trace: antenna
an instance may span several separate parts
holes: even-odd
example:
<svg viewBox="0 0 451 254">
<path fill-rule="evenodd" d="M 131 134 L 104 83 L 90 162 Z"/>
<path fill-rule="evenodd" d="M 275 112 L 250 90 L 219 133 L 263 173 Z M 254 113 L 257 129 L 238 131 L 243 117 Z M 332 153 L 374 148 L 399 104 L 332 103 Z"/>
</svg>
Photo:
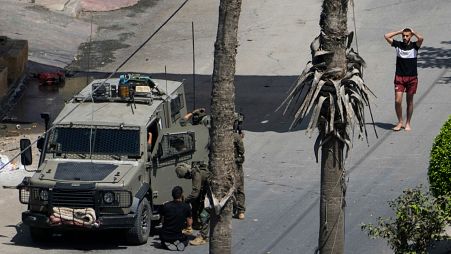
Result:
<svg viewBox="0 0 451 254">
<path fill-rule="evenodd" d="M 169 96 L 167 84 L 167 73 L 166 64 L 165 66 L 165 76 L 166 90 L 166 95 Z"/>
<path fill-rule="evenodd" d="M 93 15 L 91 10 L 90 15 L 91 13 L 90 28 L 90 33 L 88 49 L 87 69 L 86 74 L 86 87 L 89 83 L 89 79 L 88 74 L 90 70 L 90 65 L 91 53 L 92 37 L 92 33 Z"/>
<path fill-rule="evenodd" d="M 193 64 L 193 98 L 193 110 L 197 109 L 196 108 L 196 100 L 195 79 L 196 81 L 195 74 L 195 45 L 194 28 L 194 23 L 192 20 L 192 40 Z"/>
<path fill-rule="evenodd" d="M 91 101 L 93 102 L 91 105 L 91 123 L 89 141 L 89 158 L 92 164 L 93 144 L 93 132 L 94 112 L 94 102 L 93 93 L 91 93 Z M 88 59 L 87 63 L 86 80 L 86 86 L 90 85 L 89 84 L 89 79 L 88 74 L 90 70 L 90 57 L 91 53 L 92 37 L 92 31 L 93 15 L 91 10 L 90 15 L 91 13 L 90 28 L 90 33 L 88 49 Z"/>
</svg>

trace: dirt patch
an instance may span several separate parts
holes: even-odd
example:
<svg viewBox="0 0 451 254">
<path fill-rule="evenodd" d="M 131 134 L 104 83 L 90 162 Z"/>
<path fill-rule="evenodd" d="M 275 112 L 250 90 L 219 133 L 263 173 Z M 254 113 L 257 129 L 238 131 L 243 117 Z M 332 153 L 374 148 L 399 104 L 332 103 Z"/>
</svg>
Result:
<svg viewBox="0 0 451 254">
<path fill-rule="evenodd" d="M 106 1 L 90 0 L 82 0 L 81 2 L 81 6 L 83 10 L 90 11 L 109 11 L 127 7 L 135 5 L 139 0 L 110 0 Z"/>
<path fill-rule="evenodd" d="M 87 71 L 99 68 L 111 63 L 115 62 L 114 51 L 120 49 L 127 48 L 130 46 L 122 43 L 121 40 L 105 40 L 103 41 L 95 41 L 83 43 L 79 46 L 78 52 L 77 56 L 75 56 L 73 61 L 67 66 L 66 70 L 77 71 Z"/>
<path fill-rule="evenodd" d="M 155 5 L 159 1 L 157 0 L 141 0 L 135 5 L 128 9 L 133 12 L 129 12 L 131 13 L 127 14 L 127 17 L 133 17 L 137 14 L 135 13 L 145 13 L 147 8 L 150 8 Z"/>
</svg>

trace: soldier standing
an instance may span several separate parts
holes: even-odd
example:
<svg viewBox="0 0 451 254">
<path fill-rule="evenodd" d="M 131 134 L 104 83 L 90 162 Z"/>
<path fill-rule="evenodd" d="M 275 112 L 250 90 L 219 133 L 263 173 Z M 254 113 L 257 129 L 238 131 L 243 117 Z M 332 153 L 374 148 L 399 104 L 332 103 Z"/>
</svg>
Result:
<svg viewBox="0 0 451 254">
<path fill-rule="evenodd" d="M 241 126 L 244 118 L 241 113 L 235 113 L 234 131 L 233 135 L 234 145 L 234 152 L 236 167 L 236 172 L 235 176 L 236 182 L 236 190 L 234 194 L 236 200 L 234 205 L 235 217 L 241 220 L 245 219 L 245 204 L 244 181 L 244 175 L 243 164 L 245 159 L 244 154 L 245 153 L 243 140 L 244 134 L 242 131 Z"/>
<path fill-rule="evenodd" d="M 190 241 L 190 245 L 202 245 L 208 242 L 209 226 L 209 220 L 210 218 L 209 213 L 204 207 L 204 201 L 206 193 L 208 186 L 208 181 L 210 174 L 207 169 L 207 165 L 203 164 L 197 165 L 193 167 L 185 163 L 180 163 L 176 168 L 176 173 L 179 178 L 192 179 L 192 191 L 190 195 L 186 198 L 185 202 L 190 203 L 192 207 L 193 214 L 193 218 L 195 222 L 199 221 L 200 225 L 200 230 L 198 234 L 195 239 Z"/>
</svg>

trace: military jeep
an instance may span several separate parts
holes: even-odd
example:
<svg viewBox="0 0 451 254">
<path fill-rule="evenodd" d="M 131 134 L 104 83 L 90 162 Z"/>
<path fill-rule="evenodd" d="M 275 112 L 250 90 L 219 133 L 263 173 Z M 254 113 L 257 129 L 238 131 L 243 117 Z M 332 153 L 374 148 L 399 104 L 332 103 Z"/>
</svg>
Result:
<svg viewBox="0 0 451 254">
<path fill-rule="evenodd" d="M 28 205 L 28 210 L 22 213 L 22 222 L 29 226 L 32 239 L 38 242 L 49 238 L 55 231 L 119 229 L 124 229 L 128 244 L 142 244 L 146 242 L 151 228 L 159 219 L 159 209 L 163 203 L 172 199 L 171 191 L 174 186 L 182 186 L 186 194 L 191 191 L 191 181 L 177 178 L 175 171 L 177 164 L 183 162 L 193 164 L 208 163 L 208 117 L 202 121 L 193 117 L 187 120 L 187 111 L 183 83 L 178 82 L 143 78 L 135 75 L 131 78 L 107 79 L 95 80 L 67 103 L 50 126 L 49 116 L 44 114 L 43 118 L 47 120 L 45 136 L 38 140 L 37 145 L 41 153 L 37 170 L 32 177 L 26 177 L 18 187 L 20 202 Z M 21 142 L 22 155 L 21 160 L 24 165 L 31 165 L 30 141 L 24 138 Z"/>
</svg>

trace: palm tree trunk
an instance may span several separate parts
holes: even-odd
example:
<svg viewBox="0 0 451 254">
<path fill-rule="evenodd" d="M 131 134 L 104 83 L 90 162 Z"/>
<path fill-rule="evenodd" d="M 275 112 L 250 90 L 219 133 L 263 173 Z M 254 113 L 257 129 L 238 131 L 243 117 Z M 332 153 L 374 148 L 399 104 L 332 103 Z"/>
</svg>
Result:
<svg viewBox="0 0 451 254">
<path fill-rule="evenodd" d="M 337 137 L 332 137 L 329 141 L 322 146 L 321 179 L 320 220 L 319 243 L 319 250 L 321 254 L 340 254 L 344 253 L 344 201 L 345 191 L 343 161 L 343 151 L 344 145 Z M 347 25 L 347 16 L 348 0 L 324 0 L 323 7 L 320 19 L 320 26 L 322 31 L 320 39 L 323 50 L 332 51 L 334 54 L 327 55 L 325 60 L 328 69 L 339 68 L 343 71 L 337 73 L 334 79 L 341 79 L 346 72 L 346 47 Z M 344 124 L 341 128 L 345 128 Z"/>
<path fill-rule="evenodd" d="M 234 151 L 232 133 L 235 108 L 235 87 L 234 83 L 236 56 L 238 42 L 237 38 L 238 24 L 241 7 L 241 0 L 221 0 L 219 8 L 219 17 L 217 35 L 215 46 L 214 59 L 214 67 L 212 79 L 213 85 L 211 97 L 211 114 L 212 118 L 210 132 L 211 143 L 210 152 L 210 169 L 212 173 L 211 185 L 213 194 L 220 201 L 233 186 L 233 174 L 235 165 L 234 158 Z M 232 207 L 231 202 L 227 202 L 221 213 L 217 216 L 212 210 L 210 224 L 210 253 L 231 253 L 231 231 Z"/>
<path fill-rule="evenodd" d="M 343 162 L 343 148 L 344 144 L 337 137 L 331 137 L 331 139 L 322 146 L 321 171 L 320 204 L 320 224 L 319 247 L 320 254 L 339 254 L 344 253 L 344 194 L 345 188 Z"/>
<path fill-rule="evenodd" d="M 320 17 L 321 37 L 320 39 L 323 50 L 335 52 L 326 58 L 327 69 L 338 67 L 342 69 L 341 77 L 346 73 L 346 50 L 347 28 L 347 20 L 348 0 L 324 0 L 322 8 L 322 12 Z"/>
</svg>

